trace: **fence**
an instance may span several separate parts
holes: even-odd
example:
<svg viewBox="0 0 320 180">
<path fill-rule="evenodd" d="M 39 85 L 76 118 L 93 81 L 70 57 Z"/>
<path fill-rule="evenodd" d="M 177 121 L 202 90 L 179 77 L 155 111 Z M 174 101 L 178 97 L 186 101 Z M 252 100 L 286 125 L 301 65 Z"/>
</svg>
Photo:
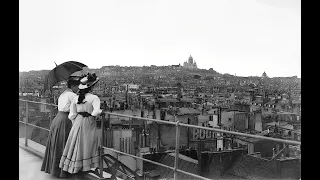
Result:
<svg viewBox="0 0 320 180">
<path fill-rule="evenodd" d="M 133 116 L 118 114 L 107 112 L 104 113 L 109 116 L 108 117 L 109 123 L 110 121 L 110 115 L 123 117 L 139 119 L 145 121 L 151 121 L 159 123 L 168 124 L 170 124 L 176 126 L 176 136 L 175 155 L 175 161 L 174 166 L 173 168 L 169 166 L 164 165 L 157 162 L 142 158 L 129 154 L 109 148 L 102 146 L 101 148 L 110 150 L 120 154 L 126 155 L 132 157 L 161 166 L 168 168 L 174 171 L 174 179 L 177 179 L 177 172 L 183 173 L 192 176 L 196 178 L 205 179 L 209 179 L 204 177 L 189 173 L 178 169 L 178 159 L 180 158 L 177 158 L 179 154 L 179 129 L 182 125 L 182 127 L 196 128 L 213 131 L 240 136 L 255 138 L 269 140 L 283 143 L 297 145 L 301 145 L 301 142 L 274 138 L 256 135 L 230 131 L 215 128 L 196 126 L 197 125 L 183 124 L 178 122 L 180 121 L 174 122 L 170 122 L 161 120 L 145 118 L 141 118 L 136 116 Z M 104 128 L 102 128 L 102 133 L 104 133 Z M 102 127 L 104 127 L 103 125 L 104 121 L 102 121 Z"/>
<path fill-rule="evenodd" d="M 179 140 L 180 130 L 179 132 L 180 127 L 184 127 L 195 128 L 213 131 L 221 133 L 230 134 L 238 136 L 248 137 L 262 139 L 279 142 L 289 144 L 297 145 L 301 145 L 301 142 L 289 140 L 268 137 L 250 134 L 243 133 L 224 130 L 215 128 L 205 127 L 198 126 L 194 125 L 180 123 L 179 121 L 173 122 L 147 118 L 112 113 L 110 112 L 103 112 L 101 120 L 101 141 L 102 139 L 101 145 L 99 148 L 100 163 L 99 168 L 103 170 L 103 163 L 102 158 L 103 160 L 104 149 L 112 151 L 116 153 L 124 155 L 147 162 L 164 167 L 170 169 L 174 171 L 174 180 L 178 179 L 178 172 L 201 179 L 209 180 L 210 179 L 194 174 L 178 169 L 179 151 Z M 139 119 L 145 121 L 149 121 L 158 123 L 174 125 L 176 127 L 175 148 L 175 156 L 174 167 L 172 167 L 147 159 L 130 154 L 123 152 L 104 146 L 105 142 L 105 137 L 104 135 L 105 131 L 104 124 L 106 119 L 105 116 L 106 114 L 110 123 L 110 115 L 115 116 L 124 117 L 132 119 Z M 27 125 L 41 129 L 45 131 L 49 131 L 49 129 L 29 123 L 29 103 L 40 104 L 50 106 L 50 122 L 52 121 L 55 112 L 54 107 L 58 107 L 56 105 L 52 104 L 31 101 L 25 100 L 20 99 L 21 102 L 25 102 L 25 115 L 24 122 L 20 120 L 19 122 L 25 124 L 25 146 L 28 146 Z M 103 171 L 100 171 L 100 179 L 104 179 L 103 176 Z"/>
<path fill-rule="evenodd" d="M 33 101 L 25 100 L 20 99 L 19 102 L 19 138 L 25 137 L 25 141 L 24 142 L 25 146 L 28 146 L 28 139 L 32 140 L 40 144 L 45 146 L 49 132 L 50 128 L 50 125 L 57 112 L 57 105 L 53 104 L 46 103 Z"/>
</svg>

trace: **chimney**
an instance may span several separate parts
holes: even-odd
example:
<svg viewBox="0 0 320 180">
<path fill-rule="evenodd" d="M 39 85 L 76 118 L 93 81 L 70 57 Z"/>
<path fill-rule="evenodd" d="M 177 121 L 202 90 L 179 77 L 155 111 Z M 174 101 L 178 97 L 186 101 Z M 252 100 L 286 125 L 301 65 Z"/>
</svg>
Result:
<svg viewBox="0 0 320 180">
<path fill-rule="evenodd" d="M 275 157 L 275 148 L 271 149 L 273 150 L 273 154 L 272 157 Z"/>
<path fill-rule="evenodd" d="M 228 144 L 228 150 L 232 150 L 231 143 L 230 141 Z"/>
<path fill-rule="evenodd" d="M 286 157 L 290 157 L 290 153 L 289 146 L 287 143 L 285 146 L 286 150 L 285 148 L 285 155 Z"/>
<path fill-rule="evenodd" d="M 277 144 L 276 147 L 276 154 L 278 154 L 280 150 L 279 144 Z"/>
<path fill-rule="evenodd" d="M 258 152 L 256 153 L 256 157 L 257 157 L 261 158 L 261 154 L 262 153 Z"/>
</svg>

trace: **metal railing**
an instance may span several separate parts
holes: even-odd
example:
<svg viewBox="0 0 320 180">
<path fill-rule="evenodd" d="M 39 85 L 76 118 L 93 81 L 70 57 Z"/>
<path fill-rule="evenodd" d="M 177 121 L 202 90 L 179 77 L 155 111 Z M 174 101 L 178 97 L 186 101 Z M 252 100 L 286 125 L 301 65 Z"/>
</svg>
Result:
<svg viewBox="0 0 320 180">
<path fill-rule="evenodd" d="M 24 133 L 25 140 L 24 144 L 27 148 L 28 144 L 28 140 L 27 129 L 27 125 L 30 126 L 41 129 L 46 131 L 50 131 L 50 129 L 44 128 L 40 126 L 39 126 L 29 123 L 29 103 L 39 104 L 48 105 L 51 107 L 50 110 L 50 122 L 49 127 L 53 119 L 53 107 L 57 107 L 57 105 L 53 104 L 46 103 L 33 101 L 21 99 L 18 100 L 25 103 L 25 121 L 19 121 L 19 123 L 25 124 L 25 129 Z"/>
<path fill-rule="evenodd" d="M 174 166 L 173 168 L 169 166 L 153 161 L 143 158 L 126 153 L 102 146 L 104 141 L 102 141 L 100 154 L 102 157 L 102 149 L 106 149 L 118 153 L 139 159 L 148 162 L 167 168 L 168 168 L 174 171 L 174 179 L 177 180 L 178 178 L 177 174 L 178 172 L 182 173 L 198 178 L 208 180 L 210 179 L 201 176 L 184 171 L 180 169 L 178 169 L 179 149 L 179 137 L 180 133 L 179 128 L 180 126 L 185 127 L 195 128 L 207 130 L 214 131 L 227 134 L 231 134 L 239 136 L 268 140 L 278 142 L 289 144 L 297 145 L 301 145 L 301 142 L 276 138 L 262 136 L 237 132 L 224 130 L 216 128 L 205 127 L 187 124 L 180 123 L 179 121 L 173 122 L 161 120 L 132 116 L 126 115 L 107 112 L 103 112 L 108 115 L 108 119 L 110 123 L 110 115 L 124 117 L 138 119 L 146 121 L 150 121 L 159 123 L 175 125 L 176 127 L 175 151 L 175 157 Z M 101 123 L 101 127 L 103 127 L 104 120 L 102 120 Z M 102 128 L 102 137 L 104 133 L 104 128 Z M 100 178 L 103 178 L 102 173 L 101 171 Z M 100 164 L 100 168 L 102 168 L 102 164 Z"/>
<path fill-rule="evenodd" d="M 170 169 L 174 171 L 174 180 L 178 179 L 178 172 L 201 179 L 210 180 L 210 179 L 178 169 L 179 155 L 179 144 L 180 126 L 184 127 L 195 128 L 213 131 L 227 134 L 231 134 L 239 136 L 254 138 L 263 139 L 278 142 L 289 144 L 297 145 L 301 145 L 301 142 L 297 141 L 288 140 L 268 137 L 257 135 L 243 133 L 231 131 L 224 130 L 216 128 L 205 127 L 187 124 L 180 123 L 179 121 L 173 122 L 161 120 L 132 116 L 108 112 L 104 112 L 102 115 L 103 117 L 101 121 L 101 144 L 99 148 L 99 153 L 100 159 L 99 170 L 103 170 L 103 160 L 104 149 L 128 156 L 157 165 Z M 105 115 L 108 115 L 108 119 L 110 123 L 110 117 L 111 115 L 115 116 L 126 117 L 130 119 L 139 119 L 145 121 L 150 121 L 165 124 L 170 124 L 176 126 L 175 152 L 175 156 L 174 167 L 168 166 L 151 160 L 126 153 L 110 148 L 104 146 L 104 132 L 105 128 L 104 127 Z M 27 125 L 28 125 L 48 131 L 48 129 L 28 123 L 28 103 L 36 103 L 40 104 L 49 105 L 52 107 L 58 107 L 54 104 L 51 104 L 20 99 L 19 101 L 22 101 L 26 103 L 26 115 L 25 122 L 18 121 L 25 124 L 25 146 L 28 146 Z M 100 179 L 104 179 L 103 176 L 103 171 L 100 171 Z M 50 123 L 52 119 L 52 115 L 53 111 L 51 111 Z"/>
</svg>

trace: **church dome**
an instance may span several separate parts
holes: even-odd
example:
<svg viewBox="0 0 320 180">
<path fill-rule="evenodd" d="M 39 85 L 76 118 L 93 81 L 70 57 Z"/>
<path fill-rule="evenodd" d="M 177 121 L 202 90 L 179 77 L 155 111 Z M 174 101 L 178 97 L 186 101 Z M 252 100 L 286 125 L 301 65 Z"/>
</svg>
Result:
<svg viewBox="0 0 320 180">
<path fill-rule="evenodd" d="M 190 56 L 188 60 L 189 63 L 193 63 L 193 59 L 191 55 Z"/>
<path fill-rule="evenodd" d="M 262 77 L 266 77 L 267 76 L 265 72 L 262 74 Z"/>
<path fill-rule="evenodd" d="M 193 59 L 191 55 L 190 55 L 188 59 L 188 61 L 184 62 L 183 67 L 187 68 L 188 69 L 197 69 L 197 65 L 195 61 Z"/>
</svg>

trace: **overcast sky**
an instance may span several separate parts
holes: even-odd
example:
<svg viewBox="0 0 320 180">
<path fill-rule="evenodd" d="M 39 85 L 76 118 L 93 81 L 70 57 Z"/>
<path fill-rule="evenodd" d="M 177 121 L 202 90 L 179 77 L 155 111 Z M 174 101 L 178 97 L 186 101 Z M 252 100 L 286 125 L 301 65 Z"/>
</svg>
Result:
<svg viewBox="0 0 320 180">
<path fill-rule="evenodd" d="M 19 1 L 19 15 L 19 71 L 25 71 L 47 69 L 51 69 L 55 67 L 54 61 L 58 64 L 68 61 L 79 61 L 85 64 L 90 68 L 98 68 L 109 65 L 133 66 L 168 65 L 183 64 L 191 54 L 200 69 L 207 69 L 212 68 L 220 73 L 227 73 L 239 76 L 261 76 L 264 71 L 271 77 L 301 75 L 301 5 L 300 0 L 151 0 L 56 0 L 52 1 L 38 0 Z"/>
</svg>

